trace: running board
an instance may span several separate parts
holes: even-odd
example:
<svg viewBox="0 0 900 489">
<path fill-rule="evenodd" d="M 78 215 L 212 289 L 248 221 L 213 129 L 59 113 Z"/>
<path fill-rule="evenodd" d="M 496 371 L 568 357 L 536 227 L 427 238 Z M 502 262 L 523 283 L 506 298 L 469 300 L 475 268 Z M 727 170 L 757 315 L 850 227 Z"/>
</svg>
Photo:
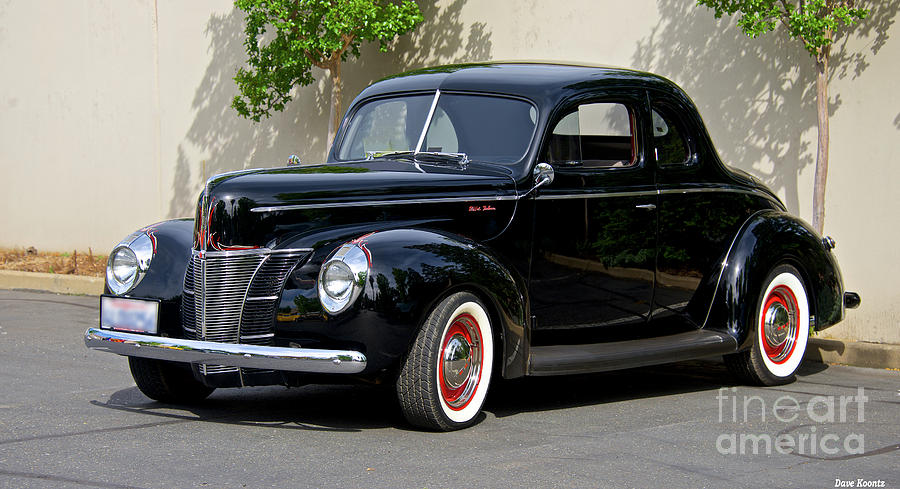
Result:
<svg viewBox="0 0 900 489">
<path fill-rule="evenodd" d="M 542 376 L 589 373 L 667 363 L 729 353 L 733 353 L 737 349 L 737 344 L 733 337 L 725 333 L 705 330 L 698 330 L 667 336 L 636 340 L 578 345 L 558 345 L 530 347 L 529 375 Z"/>
</svg>

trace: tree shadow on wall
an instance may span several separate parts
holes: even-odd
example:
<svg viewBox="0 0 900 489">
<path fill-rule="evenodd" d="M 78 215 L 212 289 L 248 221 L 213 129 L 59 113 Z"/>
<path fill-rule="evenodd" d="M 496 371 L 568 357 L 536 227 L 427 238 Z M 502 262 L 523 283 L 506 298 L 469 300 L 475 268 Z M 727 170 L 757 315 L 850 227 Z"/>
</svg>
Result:
<svg viewBox="0 0 900 489">
<path fill-rule="evenodd" d="M 758 176 L 776 192 L 783 192 L 788 210 L 796 215 L 799 211 L 798 180 L 800 172 L 815 163 L 816 139 L 816 95 L 814 62 L 798 41 L 787 38 L 780 25 L 777 31 L 752 39 L 744 36 L 732 18 L 715 19 L 712 11 L 683 0 L 657 0 L 661 20 L 646 38 L 639 42 L 632 59 L 634 65 L 673 79 L 691 95 L 703 116 L 716 147 L 724 162 Z M 872 11 L 867 19 L 845 31 L 833 48 L 831 79 L 857 78 L 868 66 L 867 56 L 876 54 L 886 42 L 898 10 L 898 2 L 892 1 L 867 5 Z M 863 51 L 852 52 L 847 42 L 853 37 L 872 39 Z M 829 103 L 830 114 L 834 114 L 842 105 L 841 95 L 831 92 Z"/>
<path fill-rule="evenodd" d="M 380 53 L 377 44 L 371 43 L 361 48 L 362 56 L 346 64 L 345 73 L 349 74 L 345 83 L 345 107 L 357 93 L 374 81 L 396 73 L 429 66 L 491 60 L 492 53 L 491 33 L 484 22 L 474 22 L 467 25 L 460 19 L 467 0 L 453 0 L 443 7 L 434 2 L 418 2 L 425 21 L 412 33 L 399 38 L 388 53 Z"/>
<path fill-rule="evenodd" d="M 209 42 L 210 60 L 192 100 L 194 119 L 183 141 L 179 144 L 173 182 L 173 195 L 169 211 L 170 217 L 192 215 L 197 196 L 207 178 L 218 173 L 252 167 L 265 167 L 284 163 L 291 152 L 301 144 L 315 148 L 325 145 L 318 140 L 324 137 L 324 133 L 320 136 L 310 125 L 318 123 L 327 125 L 327 101 L 321 96 L 322 86 L 312 85 L 313 96 L 304 97 L 301 108 L 296 102 L 287 110 L 259 123 L 240 118 L 230 105 L 233 97 L 238 93 L 233 78 L 237 70 L 247 60 L 243 46 L 244 14 L 234 9 L 227 13 L 211 15 L 204 31 Z M 296 135 L 302 132 L 311 136 L 302 142 Z"/>
<path fill-rule="evenodd" d="M 197 196 L 207 178 L 218 173 L 246 168 L 282 166 L 290 154 L 298 154 L 304 163 L 324 162 L 331 88 L 327 72 L 314 68 L 315 84 L 295 90 L 294 99 L 284 110 L 259 123 L 240 118 L 229 104 L 238 91 L 232 77 L 246 61 L 244 46 L 244 15 L 240 10 L 234 9 L 224 14 L 213 14 L 209 19 L 205 32 L 209 41 L 210 62 L 192 100 L 194 119 L 183 141 L 179 144 L 173 182 L 173 196 L 169 209 L 169 217 L 192 215 Z M 413 33 L 396 40 L 389 53 L 381 53 L 375 43 L 363 45 L 361 57 L 344 64 L 344 110 L 355 95 L 373 81 L 395 73 L 428 65 L 490 59 L 492 48 L 489 32 L 484 23 L 465 24 L 460 18 L 466 0 L 454 0 L 442 6 L 422 1 L 420 7 L 426 20 Z"/>
</svg>

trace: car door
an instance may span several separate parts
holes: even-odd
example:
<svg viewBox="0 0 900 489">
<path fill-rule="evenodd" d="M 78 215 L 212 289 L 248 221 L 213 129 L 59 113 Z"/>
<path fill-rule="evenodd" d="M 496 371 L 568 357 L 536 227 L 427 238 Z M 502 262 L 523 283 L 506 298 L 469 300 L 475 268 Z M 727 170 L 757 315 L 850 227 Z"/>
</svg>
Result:
<svg viewBox="0 0 900 489">
<path fill-rule="evenodd" d="M 654 298 L 653 322 L 671 329 L 688 329 L 703 326 L 711 301 L 711 287 L 700 287 L 705 283 L 713 283 L 734 237 L 743 222 L 754 212 L 765 205 L 761 199 L 728 181 L 715 163 L 711 148 L 704 147 L 700 134 L 700 121 L 686 104 L 668 97 L 651 93 L 650 100 L 652 126 L 649 138 L 650 156 L 657 166 L 656 174 L 659 192 L 659 222 L 657 280 Z"/>
<path fill-rule="evenodd" d="M 535 199 L 534 243 L 529 283 L 533 316 L 532 345 L 589 343 L 637 338 L 648 335 L 645 327 L 650 313 L 654 283 L 657 223 L 657 197 L 652 167 L 646 164 L 642 126 L 647 117 L 646 96 L 638 92 L 618 92 L 613 96 L 597 97 L 566 107 L 549 125 L 553 130 L 545 137 L 540 159 L 554 167 L 555 180 L 541 189 Z"/>
</svg>

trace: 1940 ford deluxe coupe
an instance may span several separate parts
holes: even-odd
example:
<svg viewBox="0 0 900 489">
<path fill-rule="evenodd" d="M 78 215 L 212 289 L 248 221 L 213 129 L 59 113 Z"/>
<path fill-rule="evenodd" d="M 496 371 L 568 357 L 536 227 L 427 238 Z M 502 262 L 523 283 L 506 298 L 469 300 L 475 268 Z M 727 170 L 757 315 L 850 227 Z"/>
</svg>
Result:
<svg viewBox="0 0 900 489">
<path fill-rule="evenodd" d="M 201 194 L 194 219 L 165 221 L 128 235 L 110 254 L 99 326 L 85 331 L 86 346 L 128 356 L 133 379 L 144 394 L 162 402 L 197 402 L 219 387 L 361 381 L 391 382 L 409 423 L 434 430 L 453 430 L 473 424 L 493 379 L 597 372 L 722 354 L 729 368 L 747 382 L 771 386 L 792 381 L 812 332 L 837 324 L 860 297 L 844 290 L 830 240 L 789 214 L 774 193 L 752 177 L 722 164 L 691 100 L 672 82 L 651 74 L 619 69 L 518 63 L 447 66 L 406 73 L 372 84 L 355 99 L 341 124 L 326 164 L 237 171 L 212 177 Z"/>
</svg>

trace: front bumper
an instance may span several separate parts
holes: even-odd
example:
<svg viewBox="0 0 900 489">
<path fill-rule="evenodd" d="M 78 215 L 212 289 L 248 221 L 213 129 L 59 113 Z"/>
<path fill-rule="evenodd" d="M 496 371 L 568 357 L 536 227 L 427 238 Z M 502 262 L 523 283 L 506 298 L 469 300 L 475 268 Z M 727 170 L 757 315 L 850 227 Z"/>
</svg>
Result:
<svg viewBox="0 0 900 489">
<path fill-rule="evenodd" d="M 89 348 L 124 355 L 187 363 L 198 363 L 296 372 L 350 374 L 358 373 L 365 369 L 367 360 L 364 354 L 354 351 L 290 348 L 200 341 L 121 332 L 96 328 L 90 328 L 85 331 L 84 337 L 85 345 Z"/>
</svg>

